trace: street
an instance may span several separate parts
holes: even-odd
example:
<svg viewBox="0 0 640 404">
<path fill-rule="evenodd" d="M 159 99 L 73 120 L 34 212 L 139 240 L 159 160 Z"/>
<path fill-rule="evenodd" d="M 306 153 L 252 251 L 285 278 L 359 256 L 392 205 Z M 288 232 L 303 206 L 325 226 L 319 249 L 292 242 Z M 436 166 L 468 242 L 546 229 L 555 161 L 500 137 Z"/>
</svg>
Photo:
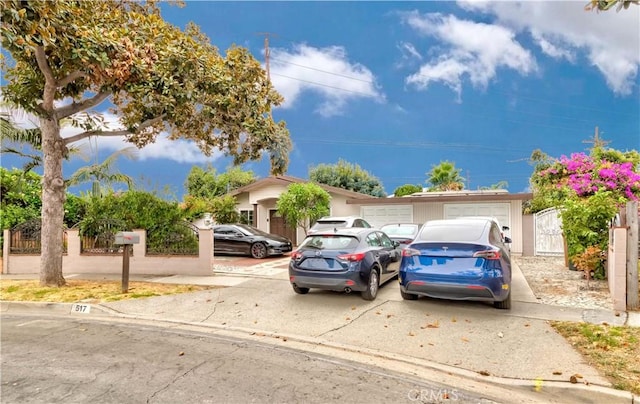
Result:
<svg viewBox="0 0 640 404">
<path fill-rule="evenodd" d="M 217 403 L 376 402 L 491 402 L 453 387 L 442 386 L 376 367 L 274 345 L 191 330 L 160 327 L 140 323 L 37 315 L 2 315 L 2 403 Z"/>
</svg>

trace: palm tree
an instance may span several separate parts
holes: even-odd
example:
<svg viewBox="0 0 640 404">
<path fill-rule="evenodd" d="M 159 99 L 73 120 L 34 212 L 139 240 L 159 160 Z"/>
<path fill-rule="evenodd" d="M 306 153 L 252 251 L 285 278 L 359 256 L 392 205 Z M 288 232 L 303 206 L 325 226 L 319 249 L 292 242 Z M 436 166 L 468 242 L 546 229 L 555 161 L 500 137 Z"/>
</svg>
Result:
<svg viewBox="0 0 640 404">
<path fill-rule="evenodd" d="M 438 165 L 433 167 L 426 175 L 428 176 L 427 183 L 431 185 L 428 190 L 431 191 L 458 191 L 464 189 L 464 179 L 460 175 L 460 169 L 456 169 L 454 162 L 444 161 Z"/>
<path fill-rule="evenodd" d="M 137 153 L 138 149 L 135 147 L 127 147 L 113 153 L 109 156 L 101 163 L 96 163 L 79 169 L 71 175 L 71 177 L 65 181 L 67 186 L 72 186 L 88 182 L 92 182 L 92 195 L 96 197 L 102 195 L 101 184 L 125 183 L 130 190 L 133 186 L 134 182 L 132 178 L 124 174 L 113 171 L 113 166 L 116 160 L 121 156 L 134 159 L 137 158 Z"/>
<path fill-rule="evenodd" d="M 38 153 L 25 153 L 18 148 L 13 146 L 17 144 L 29 145 L 33 150 L 37 152 L 41 150 L 41 134 L 39 128 L 25 129 L 18 126 L 12 121 L 9 113 L 3 110 L 0 114 L 0 141 L 2 145 L 0 149 L 0 153 L 7 153 L 14 154 L 27 159 L 22 169 L 25 173 L 42 164 L 42 156 Z"/>
</svg>

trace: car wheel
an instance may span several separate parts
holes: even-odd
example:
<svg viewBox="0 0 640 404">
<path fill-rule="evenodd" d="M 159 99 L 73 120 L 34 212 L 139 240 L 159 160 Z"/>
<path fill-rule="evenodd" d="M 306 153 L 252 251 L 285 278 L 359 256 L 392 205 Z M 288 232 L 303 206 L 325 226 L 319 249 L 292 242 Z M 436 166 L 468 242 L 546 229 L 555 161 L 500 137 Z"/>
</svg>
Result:
<svg viewBox="0 0 640 404">
<path fill-rule="evenodd" d="M 296 286 L 298 285 L 292 284 L 293 290 L 298 294 L 306 294 L 308 293 L 310 289 L 308 288 L 300 287 Z"/>
<path fill-rule="evenodd" d="M 494 302 L 494 307 L 499 309 L 503 309 L 506 310 L 511 309 L 511 291 L 509 291 L 509 293 L 506 299 L 502 301 L 498 301 Z"/>
<path fill-rule="evenodd" d="M 416 300 L 418 299 L 418 295 L 407 293 L 401 290 L 400 291 L 401 297 L 405 300 Z"/>
<path fill-rule="evenodd" d="M 250 251 L 252 258 L 261 259 L 266 257 L 267 255 L 267 250 L 266 246 L 262 243 L 258 242 L 255 243 L 250 246 Z"/>
<path fill-rule="evenodd" d="M 370 274 L 366 290 L 362 292 L 363 299 L 368 300 L 374 300 L 377 295 L 379 287 L 379 276 L 376 268 L 372 268 Z"/>
</svg>

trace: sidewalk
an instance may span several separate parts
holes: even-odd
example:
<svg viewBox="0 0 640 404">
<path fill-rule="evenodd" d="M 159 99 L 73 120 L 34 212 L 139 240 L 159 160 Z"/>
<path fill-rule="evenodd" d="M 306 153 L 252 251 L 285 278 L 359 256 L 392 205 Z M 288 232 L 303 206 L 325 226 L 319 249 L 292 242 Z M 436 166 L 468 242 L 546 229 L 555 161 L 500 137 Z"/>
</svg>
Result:
<svg viewBox="0 0 640 404">
<path fill-rule="evenodd" d="M 153 282 L 226 286 L 221 288 L 187 294 L 105 303 L 91 306 L 91 315 L 130 320 L 168 323 L 173 327 L 203 327 L 217 333 L 229 333 L 329 355 L 340 355 L 346 359 L 382 366 L 470 388 L 504 402 L 524 401 L 531 395 L 531 402 L 633 402 L 631 393 L 612 389 L 607 380 L 593 368 L 561 337 L 548 325 L 547 320 L 606 322 L 613 325 L 638 324 L 638 312 L 628 316 L 605 311 L 549 306 L 538 304 L 519 268 L 514 268 L 513 290 L 514 294 L 513 308 L 509 311 L 495 310 L 491 305 L 430 299 L 407 302 L 400 297 L 397 283 L 392 281 L 382 287 L 376 301 L 363 301 L 358 294 L 346 294 L 312 290 L 308 295 L 297 295 L 290 289 L 285 259 L 262 263 L 247 270 L 232 260 L 216 269 L 215 275 L 200 277 L 183 276 L 139 277 L 132 273 L 130 280 Z M 2 302 L 2 313 L 43 310 L 71 316 L 70 304 L 27 304 Z M 85 279 L 120 279 L 119 274 L 109 275 L 81 275 Z M 576 374 L 582 375 L 577 384 L 570 384 L 569 377 Z M 66 279 L 81 278 L 66 273 Z"/>
</svg>

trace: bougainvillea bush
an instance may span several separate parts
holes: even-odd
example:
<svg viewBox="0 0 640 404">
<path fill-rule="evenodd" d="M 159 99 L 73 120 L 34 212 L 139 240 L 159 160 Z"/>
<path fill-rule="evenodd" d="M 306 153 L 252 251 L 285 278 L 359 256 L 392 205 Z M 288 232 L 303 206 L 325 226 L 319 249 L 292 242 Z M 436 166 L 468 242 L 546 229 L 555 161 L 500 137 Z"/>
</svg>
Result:
<svg viewBox="0 0 640 404">
<path fill-rule="evenodd" d="M 596 247 L 602 251 L 607 251 L 608 237 L 608 226 L 620 207 L 624 206 L 627 201 L 640 199 L 640 174 L 637 169 L 640 164 L 640 155 L 637 151 L 623 152 L 594 146 L 589 155 L 582 153 L 573 153 L 568 157 L 564 155 L 551 163 L 545 162 L 545 166 L 535 171 L 531 182 L 534 189 L 534 197 L 540 206 L 547 207 L 553 206 L 560 209 L 563 223 L 563 231 L 567 242 L 569 259 L 578 259 L 591 247 Z M 602 262 L 595 269 L 596 277 L 604 277 L 604 266 Z"/>
</svg>

